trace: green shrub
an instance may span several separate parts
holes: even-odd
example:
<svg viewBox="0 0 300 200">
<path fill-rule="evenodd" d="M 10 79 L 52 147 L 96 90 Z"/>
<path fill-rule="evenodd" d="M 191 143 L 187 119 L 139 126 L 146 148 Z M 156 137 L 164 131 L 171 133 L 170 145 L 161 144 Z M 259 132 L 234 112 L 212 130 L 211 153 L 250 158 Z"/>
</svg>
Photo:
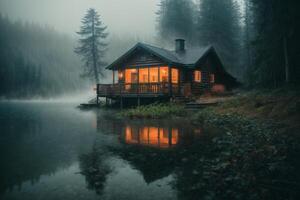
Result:
<svg viewBox="0 0 300 200">
<path fill-rule="evenodd" d="M 175 104 L 167 104 L 159 103 L 156 103 L 148 105 L 142 106 L 141 106 L 131 109 L 126 110 L 120 113 L 120 115 L 123 117 L 136 118 L 151 118 L 155 119 L 160 118 L 167 118 L 177 116 L 183 116 L 185 112 L 183 106 L 182 106 Z"/>
</svg>

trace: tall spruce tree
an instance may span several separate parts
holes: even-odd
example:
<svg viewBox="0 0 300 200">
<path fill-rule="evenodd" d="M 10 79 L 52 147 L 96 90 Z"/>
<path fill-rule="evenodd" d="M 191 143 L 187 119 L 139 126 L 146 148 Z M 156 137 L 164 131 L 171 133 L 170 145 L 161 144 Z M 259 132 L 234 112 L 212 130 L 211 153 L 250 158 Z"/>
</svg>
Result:
<svg viewBox="0 0 300 200">
<path fill-rule="evenodd" d="M 174 39 L 178 38 L 182 38 L 186 40 L 191 44 L 193 43 L 194 33 L 195 28 L 194 25 L 195 20 L 194 19 L 195 9 L 194 3 L 190 0 L 161 0 L 160 5 L 159 3 L 160 8 L 157 13 L 158 17 L 158 32 L 160 41 L 169 43 L 174 41 Z"/>
<path fill-rule="evenodd" d="M 232 0 L 200 0 L 200 6 L 198 18 L 197 23 L 198 41 L 200 46 L 209 45 L 213 45 L 217 50 L 225 64 L 228 69 L 236 75 L 241 73 L 239 69 L 240 64 L 239 55 L 241 39 L 241 31 L 240 20 L 239 7 L 236 1 Z"/>
<path fill-rule="evenodd" d="M 279 87 L 286 83 L 294 82 L 299 85 L 300 81 L 299 59 L 298 58 L 300 54 L 299 41 L 300 30 L 298 21 L 300 16 L 299 12 L 300 6 L 299 1 L 295 0 L 280 1 L 276 0 L 268 0 L 264 1 L 256 0 L 244 0 L 249 1 L 253 5 L 252 8 L 254 26 L 257 32 L 253 41 L 252 42 L 252 47 L 254 54 L 254 63 L 248 71 L 248 76 L 254 81 L 249 84 L 253 85 Z"/>
<path fill-rule="evenodd" d="M 107 27 L 103 25 L 99 15 L 95 9 L 91 8 L 87 12 L 82 21 L 82 25 L 79 32 L 77 32 L 81 37 L 79 40 L 79 46 L 75 50 L 76 53 L 80 55 L 84 64 L 84 68 L 83 77 L 88 77 L 94 79 L 95 83 L 99 83 L 99 75 L 103 76 L 103 68 L 106 63 L 104 61 L 105 52 L 107 51 L 107 43 L 105 43 L 105 39 L 107 38 L 108 34 L 106 31 Z"/>
</svg>

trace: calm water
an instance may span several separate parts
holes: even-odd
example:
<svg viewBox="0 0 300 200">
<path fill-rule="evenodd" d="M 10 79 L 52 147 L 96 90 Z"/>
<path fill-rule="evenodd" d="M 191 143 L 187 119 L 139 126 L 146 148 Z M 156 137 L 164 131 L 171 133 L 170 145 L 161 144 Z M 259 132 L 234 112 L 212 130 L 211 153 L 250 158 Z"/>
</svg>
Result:
<svg viewBox="0 0 300 200">
<path fill-rule="evenodd" d="M 193 183 L 188 184 L 184 183 L 186 176 L 182 177 L 181 173 L 186 171 L 194 173 L 192 165 L 188 164 L 190 157 L 186 157 L 181 154 L 189 151 L 189 155 L 202 152 L 201 147 L 209 145 L 210 138 L 213 137 L 212 130 L 195 127 L 184 121 L 145 121 L 133 120 L 125 121 L 111 120 L 109 111 L 84 111 L 77 109 L 75 103 L 23 102 L 1 102 L 0 108 L 0 199 L 119 199 L 185 199 L 185 195 L 181 193 L 182 185 L 193 188 Z"/>
</svg>

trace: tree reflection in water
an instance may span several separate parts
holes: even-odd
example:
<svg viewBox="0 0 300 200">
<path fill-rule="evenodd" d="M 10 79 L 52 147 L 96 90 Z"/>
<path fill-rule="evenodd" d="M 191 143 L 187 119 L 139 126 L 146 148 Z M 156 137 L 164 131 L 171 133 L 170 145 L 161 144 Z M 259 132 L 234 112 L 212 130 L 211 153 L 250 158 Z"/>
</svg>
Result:
<svg viewBox="0 0 300 200">
<path fill-rule="evenodd" d="M 106 180 L 108 175 L 111 171 L 110 167 L 105 163 L 105 161 L 107 157 L 103 149 L 97 148 L 96 144 L 93 145 L 92 151 L 88 154 L 81 155 L 79 159 L 80 163 L 80 168 L 81 172 L 85 177 L 87 184 L 88 189 L 95 190 L 97 194 L 102 195 Z"/>
<path fill-rule="evenodd" d="M 207 128 L 196 128 L 185 122 L 143 121 L 122 121 L 106 120 L 101 118 L 98 119 L 97 128 L 102 134 L 113 135 L 118 141 L 118 145 L 107 145 L 105 148 L 110 154 L 124 160 L 141 173 L 145 182 L 149 185 L 155 181 L 162 180 L 166 177 L 172 176 L 172 186 L 177 192 L 178 199 L 190 200 L 197 199 L 300 199 L 294 197 L 298 196 L 297 189 L 286 190 L 281 190 L 279 183 L 273 184 L 273 177 L 277 177 L 276 172 L 267 171 L 265 164 L 259 161 L 267 154 L 272 154 L 272 149 L 267 149 L 258 156 L 247 150 L 253 148 L 251 145 L 257 143 L 253 142 L 247 142 L 257 138 L 247 135 L 220 134 L 220 130 L 216 130 Z M 95 189 L 100 195 L 105 183 L 107 175 L 110 171 L 103 162 L 104 157 L 103 151 L 98 152 L 95 148 L 90 155 L 86 155 L 81 158 L 82 163 L 81 167 L 90 188 Z M 284 177 L 278 176 L 278 180 L 284 180 Z M 269 187 L 263 184 L 268 184 L 275 187 Z"/>
</svg>

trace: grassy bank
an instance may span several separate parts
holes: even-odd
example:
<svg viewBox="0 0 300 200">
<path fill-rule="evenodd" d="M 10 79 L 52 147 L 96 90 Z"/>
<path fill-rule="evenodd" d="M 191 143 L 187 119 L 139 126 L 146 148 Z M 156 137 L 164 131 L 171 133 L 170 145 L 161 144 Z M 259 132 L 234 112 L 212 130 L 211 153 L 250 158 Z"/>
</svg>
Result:
<svg viewBox="0 0 300 200">
<path fill-rule="evenodd" d="M 119 113 L 119 117 L 124 118 L 143 118 L 158 119 L 165 118 L 180 117 L 184 116 L 185 111 L 183 106 L 169 103 L 167 104 L 159 103 L 155 103 L 145 106 L 140 106 L 136 108 L 126 110 Z"/>
<path fill-rule="evenodd" d="M 199 111 L 192 116 L 192 120 L 194 124 L 209 124 L 223 129 L 225 133 L 213 139 L 213 144 L 209 150 L 211 157 L 204 159 L 205 173 L 209 175 L 206 185 L 215 185 L 213 191 L 220 191 L 220 194 L 213 194 L 212 197 L 218 196 L 225 192 L 230 196 L 241 197 L 241 199 L 247 199 L 242 194 L 245 189 L 253 191 L 247 198 L 254 199 L 299 199 L 300 177 L 300 163 L 298 159 L 300 155 L 299 122 L 300 101 L 299 94 L 294 91 L 285 92 L 279 91 L 255 91 L 238 95 L 222 103 L 215 107 L 207 108 Z"/>
<path fill-rule="evenodd" d="M 280 123 L 292 129 L 296 129 L 300 128 L 298 122 L 300 118 L 300 93 L 297 89 L 293 89 L 282 88 L 277 90 L 260 90 L 248 92 L 241 93 L 235 96 L 229 100 L 222 103 L 218 106 L 213 108 L 212 111 L 219 114 L 230 114 L 242 116 L 249 118 L 254 118 L 260 121 L 271 121 Z"/>
<path fill-rule="evenodd" d="M 187 113 L 182 106 L 174 104 L 155 104 L 128 110 L 122 112 L 122 117 L 139 118 L 167 118 L 171 116 L 185 118 L 192 121 L 195 126 L 202 127 L 206 125 L 212 125 L 219 128 L 224 133 L 216 135 L 209 143 L 188 146 L 182 151 L 169 151 L 165 153 L 161 152 L 154 152 L 153 160 L 164 163 L 168 166 L 175 165 L 176 183 L 174 184 L 185 198 L 192 199 L 196 196 L 208 199 L 299 199 L 300 195 L 300 150 L 299 123 L 300 99 L 297 91 L 264 91 L 244 92 L 226 99 L 218 105 Z M 143 163 L 151 168 L 155 165 L 155 161 Z M 137 161 L 145 156 L 136 156 Z M 134 148 L 134 153 L 129 155 L 136 155 L 137 151 Z M 157 159 L 157 154 L 164 158 Z"/>
</svg>

